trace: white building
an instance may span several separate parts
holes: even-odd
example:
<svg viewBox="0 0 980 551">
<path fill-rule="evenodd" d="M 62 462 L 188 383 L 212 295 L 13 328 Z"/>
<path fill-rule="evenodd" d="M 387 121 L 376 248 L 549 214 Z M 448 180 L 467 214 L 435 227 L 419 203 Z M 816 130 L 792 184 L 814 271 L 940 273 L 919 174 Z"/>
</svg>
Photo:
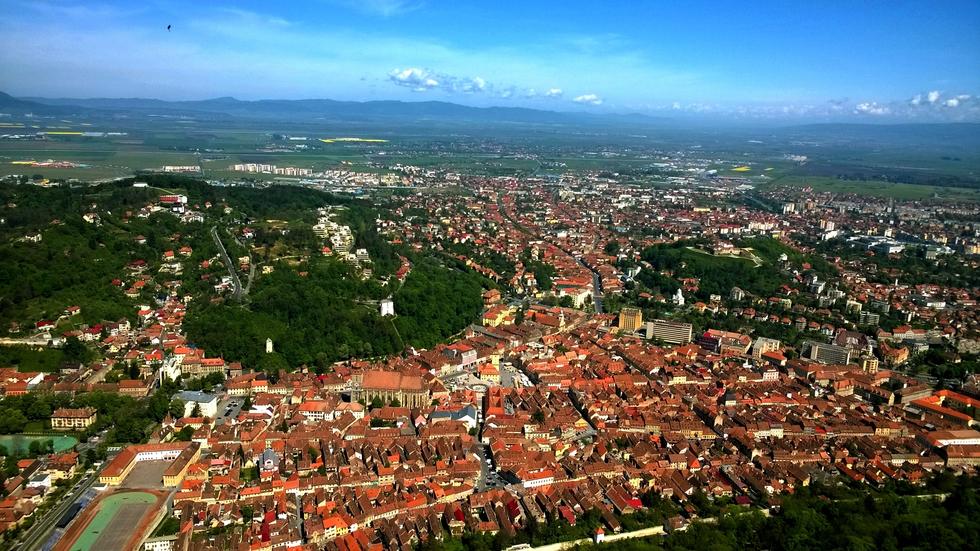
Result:
<svg viewBox="0 0 980 551">
<path fill-rule="evenodd" d="M 390 299 L 385 299 L 380 302 L 380 314 L 382 317 L 389 316 L 394 316 L 395 314 L 393 301 Z"/>
<path fill-rule="evenodd" d="M 200 407 L 201 416 L 215 418 L 217 413 L 218 403 L 217 396 L 203 392 L 191 391 L 183 391 L 176 396 L 184 402 L 184 417 L 190 416 L 190 415 L 196 405 Z"/>
<path fill-rule="evenodd" d="M 685 299 L 681 290 L 682 289 L 677 289 L 677 291 L 673 298 L 674 303 L 679 306 L 684 306 L 685 302 Z"/>
</svg>

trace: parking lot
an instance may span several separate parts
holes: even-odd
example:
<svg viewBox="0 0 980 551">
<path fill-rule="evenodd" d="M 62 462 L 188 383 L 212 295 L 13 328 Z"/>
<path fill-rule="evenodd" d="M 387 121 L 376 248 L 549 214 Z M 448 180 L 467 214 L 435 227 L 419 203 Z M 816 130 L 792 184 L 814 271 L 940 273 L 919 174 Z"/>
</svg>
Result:
<svg viewBox="0 0 980 551">
<path fill-rule="evenodd" d="M 227 421 L 235 418 L 240 414 L 244 401 L 244 397 L 227 396 L 220 400 L 218 406 L 216 424 L 223 424 Z"/>
</svg>

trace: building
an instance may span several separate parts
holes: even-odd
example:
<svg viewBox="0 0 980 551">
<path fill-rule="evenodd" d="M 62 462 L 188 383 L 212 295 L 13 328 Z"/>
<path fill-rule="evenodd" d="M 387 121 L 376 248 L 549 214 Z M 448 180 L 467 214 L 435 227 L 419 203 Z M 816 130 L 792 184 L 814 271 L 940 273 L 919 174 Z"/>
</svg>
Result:
<svg viewBox="0 0 980 551">
<path fill-rule="evenodd" d="M 195 442 L 172 442 L 164 443 L 134 445 L 128 446 L 115 456 L 103 470 L 99 477 L 99 482 L 108 485 L 120 485 L 132 470 L 136 464 L 142 461 L 169 460 L 173 462 L 164 471 L 162 483 L 166 486 L 173 487 L 179 485 L 186 474 L 188 467 L 200 457 L 200 445 Z"/>
<path fill-rule="evenodd" d="M 863 371 L 870 373 L 876 373 L 879 367 L 879 363 L 878 359 L 872 356 L 861 357 L 861 366 Z"/>
<path fill-rule="evenodd" d="M 96 421 L 98 411 L 94 408 L 88 407 L 86 408 L 60 408 L 54 411 L 51 418 L 51 427 L 55 430 L 63 430 L 78 431 L 86 429 Z"/>
<path fill-rule="evenodd" d="M 671 301 L 678 306 L 685 306 L 685 299 L 681 289 L 679 287 Z"/>
<path fill-rule="evenodd" d="M 642 310 L 634 307 L 625 307 L 620 310 L 618 326 L 620 330 L 630 332 L 636 332 L 642 327 Z"/>
<path fill-rule="evenodd" d="M 781 345 L 780 340 L 763 337 L 758 337 L 753 344 L 751 352 L 752 357 L 760 360 L 765 353 L 778 351 Z"/>
<path fill-rule="evenodd" d="M 818 343 L 810 341 L 809 344 L 808 358 L 821 363 L 844 365 L 850 363 L 851 355 L 851 349 L 845 347 L 829 344 Z"/>
<path fill-rule="evenodd" d="M 169 535 L 167 536 L 163 536 L 146 539 L 143 544 L 143 551 L 172 551 L 176 549 L 178 536 L 176 535 Z"/>
<path fill-rule="evenodd" d="M 685 344 L 692 341 L 693 331 L 693 326 L 689 323 L 667 321 L 667 320 L 658 319 L 646 324 L 646 338 L 651 339 L 656 339 L 667 343 L 676 344 Z"/>
<path fill-rule="evenodd" d="M 208 417 L 214 419 L 217 414 L 218 400 L 216 395 L 195 391 L 182 391 L 177 396 L 184 404 L 184 417 L 190 416 L 196 405 L 200 407 L 200 416 Z"/>
<path fill-rule="evenodd" d="M 380 302 L 380 314 L 382 317 L 395 315 L 394 304 L 391 299 L 385 299 Z"/>
<path fill-rule="evenodd" d="M 868 325 L 877 326 L 880 321 L 880 315 L 872 312 L 862 311 L 859 316 L 859 323 L 862 325 Z"/>
<path fill-rule="evenodd" d="M 749 336 L 738 333 L 712 329 L 708 329 L 699 339 L 698 344 L 706 349 L 724 356 L 740 356 L 745 354 L 749 351 L 752 341 Z"/>
</svg>

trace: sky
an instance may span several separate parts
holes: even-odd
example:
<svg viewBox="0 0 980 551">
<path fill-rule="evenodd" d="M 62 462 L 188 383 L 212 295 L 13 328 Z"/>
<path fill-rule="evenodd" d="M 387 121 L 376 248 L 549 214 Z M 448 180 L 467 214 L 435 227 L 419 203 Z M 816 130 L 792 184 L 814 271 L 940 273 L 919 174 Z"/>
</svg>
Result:
<svg viewBox="0 0 980 551">
<path fill-rule="evenodd" d="M 551 110 L 829 120 L 928 121 L 980 121 L 980 1 L 823 0 L 737 1 L 617 1 L 319 0 L 280 2 L 258 1 L 42 1 L 0 0 L 0 90 L 19 97 L 146 97 L 173 100 L 232 96 L 240 99 L 439 100 L 477 106 L 517 106 Z"/>
</svg>

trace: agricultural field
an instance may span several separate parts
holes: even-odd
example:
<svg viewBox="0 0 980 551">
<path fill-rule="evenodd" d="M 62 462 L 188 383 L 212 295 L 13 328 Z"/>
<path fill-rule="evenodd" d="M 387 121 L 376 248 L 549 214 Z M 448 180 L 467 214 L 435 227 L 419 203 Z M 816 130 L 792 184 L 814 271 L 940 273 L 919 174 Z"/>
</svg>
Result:
<svg viewBox="0 0 980 551">
<path fill-rule="evenodd" d="M 952 201 L 980 201 L 980 188 L 969 188 L 923 185 L 875 180 L 864 181 L 840 179 L 829 177 L 790 175 L 785 175 L 766 182 L 764 187 L 785 186 L 803 187 L 808 186 L 819 192 L 863 195 L 879 197 L 890 197 L 901 200 L 917 200 L 934 199 Z"/>
</svg>

